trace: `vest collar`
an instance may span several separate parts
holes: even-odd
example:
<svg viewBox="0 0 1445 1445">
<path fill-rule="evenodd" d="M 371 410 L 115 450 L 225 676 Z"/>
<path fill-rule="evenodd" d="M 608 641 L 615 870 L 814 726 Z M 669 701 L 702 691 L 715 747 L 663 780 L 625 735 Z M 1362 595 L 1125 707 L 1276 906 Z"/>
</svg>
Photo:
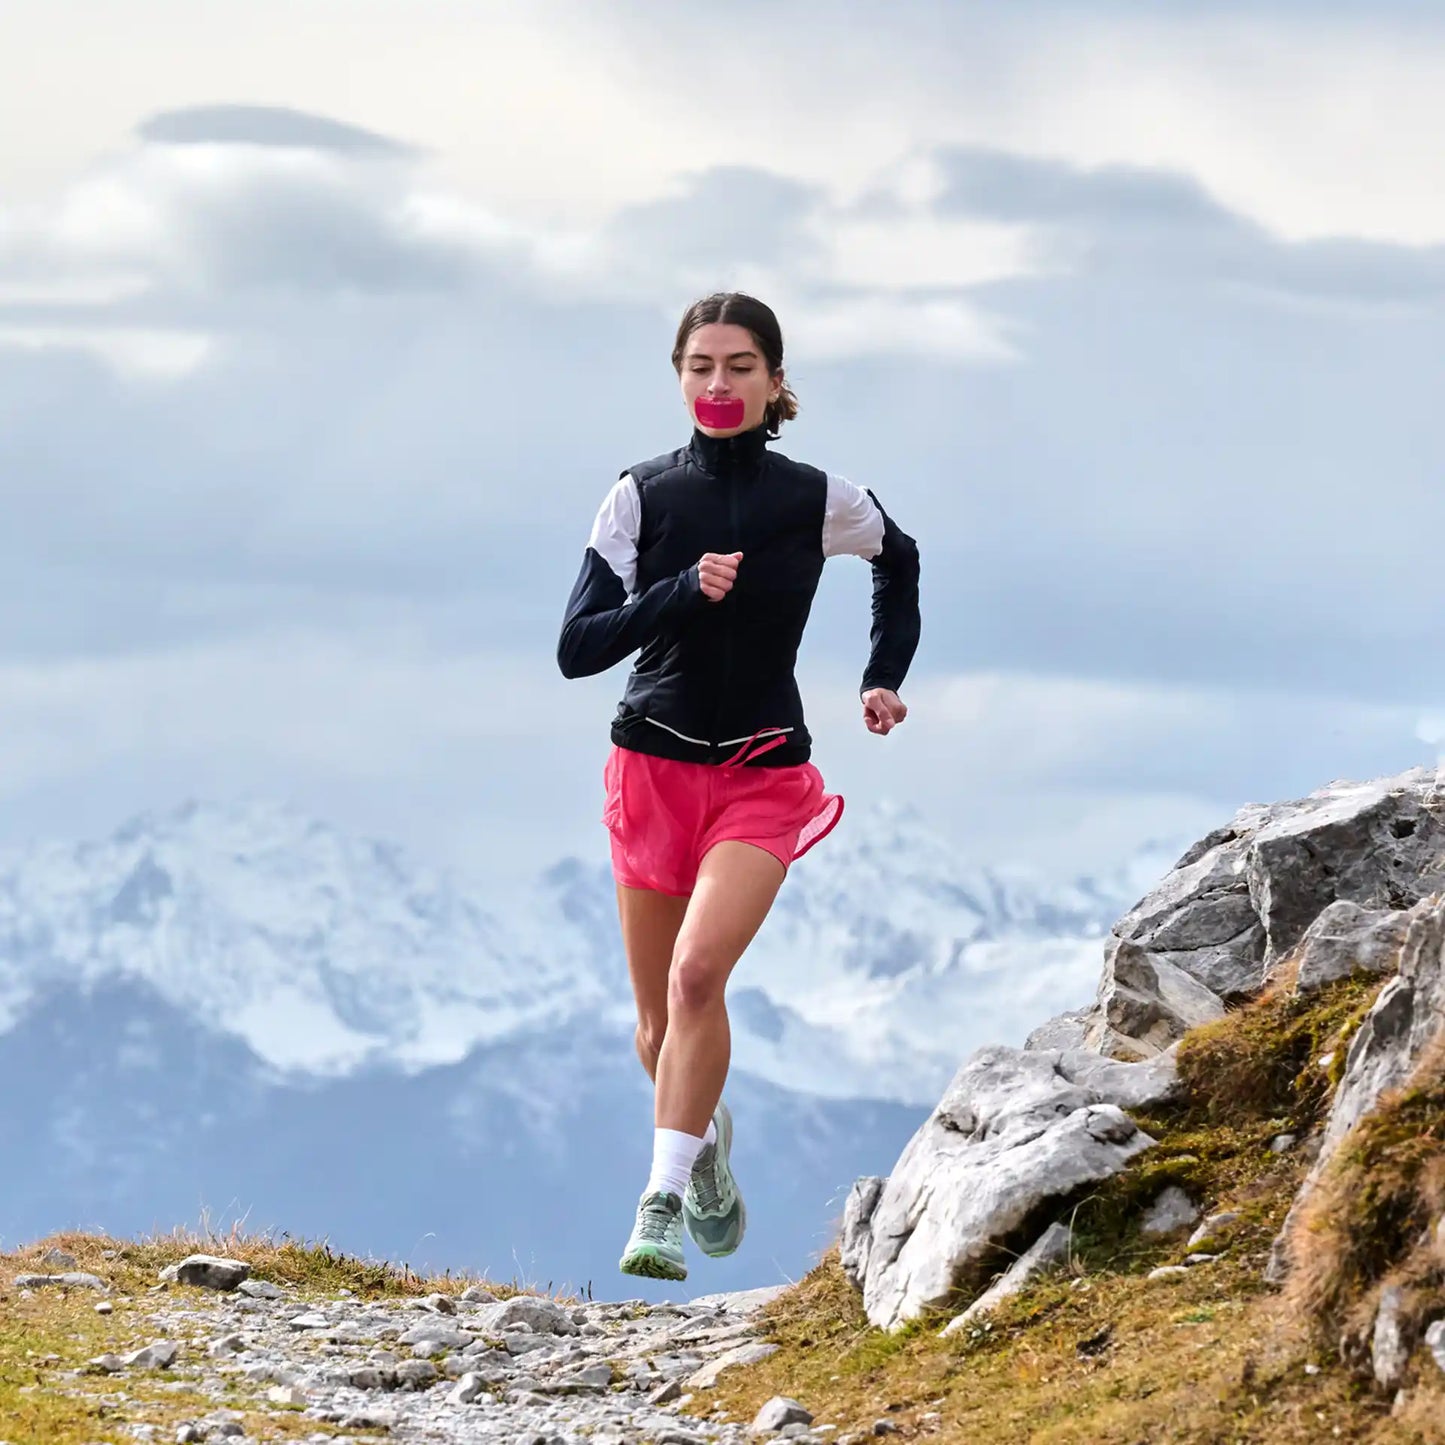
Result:
<svg viewBox="0 0 1445 1445">
<path fill-rule="evenodd" d="M 762 423 L 750 430 L 723 438 L 709 436 L 695 427 L 688 449 L 694 462 L 705 473 L 717 475 L 735 470 L 748 471 L 756 469 L 761 463 L 769 437 Z"/>
</svg>

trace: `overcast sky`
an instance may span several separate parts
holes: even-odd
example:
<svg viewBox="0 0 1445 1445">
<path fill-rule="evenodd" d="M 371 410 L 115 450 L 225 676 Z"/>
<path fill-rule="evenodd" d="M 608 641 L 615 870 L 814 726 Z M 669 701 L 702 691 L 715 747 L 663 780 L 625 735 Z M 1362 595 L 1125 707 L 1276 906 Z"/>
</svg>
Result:
<svg viewBox="0 0 1445 1445">
<path fill-rule="evenodd" d="M 667 358 L 678 315 L 698 293 L 752 288 L 779 311 L 802 409 L 778 449 L 869 485 L 921 546 L 925 619 L 906 727 L 879 740 L 857 720 L 856 683 L 866 655 L 868 568 L 851 558 L 830 563 L 802 664 L 818 763 L 865 828 L 871 800 L 910 801 L 973 862 L 1022 863 L 1056 875 L 1108 866 L 1145 838 L 1202 833 L 1242 805 L 1435 761 L 1445 743 L 1445 487 L 1445 21 L 1427 4 L 1190 4 L 736 3 L 720 10 L 652 0 L 51 0 L 7 17 L 0 79 L 0 842 L 94 833 L 189 796 L 284 796 L 342 825 L 402 840 L 428 859 L 512 878 L 571 850 L 602 857 L 600 774 L 622 672 L 568 684 L 553 663 L 556 630 L 597 502 L 624 466 L 684 442 L 690 426 Z"/>
</svg>

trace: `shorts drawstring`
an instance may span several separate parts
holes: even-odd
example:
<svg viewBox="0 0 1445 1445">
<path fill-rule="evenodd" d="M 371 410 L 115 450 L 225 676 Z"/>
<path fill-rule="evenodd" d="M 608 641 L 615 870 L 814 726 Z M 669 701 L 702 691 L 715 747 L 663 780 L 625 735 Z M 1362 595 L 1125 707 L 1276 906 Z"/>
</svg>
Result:
<svg viewBox="0 0 1445 1445">
<path fill-rule="evenodd" d="M 772 749 L 785 744 L 788 740 L 786 732 L 780 729 L 771 729 L 765 727 L 754 733 L 734 756 L 721 765 L 725 767 L 740 766 Z M 764 733 L 776 731 L 778 735 L 754 749 L 753 745 Z"/>
</svg>

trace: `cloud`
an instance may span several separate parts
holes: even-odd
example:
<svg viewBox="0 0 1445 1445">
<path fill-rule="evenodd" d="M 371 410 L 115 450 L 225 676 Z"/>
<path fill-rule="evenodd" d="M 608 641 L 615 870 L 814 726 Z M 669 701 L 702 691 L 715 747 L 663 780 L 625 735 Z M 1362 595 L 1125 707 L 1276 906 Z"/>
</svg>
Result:
<svg viewBox="0 0 1445 1445">
<path fill-rule="evenodd" d="M 415 148 L 373 131 L 325 117 L 283 107 L 234 104 L 199 106 L 159 113 L 141 121 L 135 132 L 144 141 L 173 145 L 222 144 L 293 148 L 373 156 L 408 156 L 416 154 Z"/>
</svg>

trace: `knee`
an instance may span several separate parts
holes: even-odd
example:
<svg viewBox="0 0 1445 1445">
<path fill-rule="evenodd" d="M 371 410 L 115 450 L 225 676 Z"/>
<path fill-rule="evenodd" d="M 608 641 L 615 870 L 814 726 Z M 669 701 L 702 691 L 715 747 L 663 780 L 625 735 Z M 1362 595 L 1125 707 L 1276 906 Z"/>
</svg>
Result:
<svg viewBox="0 0 1445 1445">
<path fill-rule="evenodd" d="M 726 970 L 705 954 L 685 950 L 674 959 L 669 979 L 669 1013 L 693 1013 L 708 1010 L 722 1001 L 726 982 Z"/>
</svg>

